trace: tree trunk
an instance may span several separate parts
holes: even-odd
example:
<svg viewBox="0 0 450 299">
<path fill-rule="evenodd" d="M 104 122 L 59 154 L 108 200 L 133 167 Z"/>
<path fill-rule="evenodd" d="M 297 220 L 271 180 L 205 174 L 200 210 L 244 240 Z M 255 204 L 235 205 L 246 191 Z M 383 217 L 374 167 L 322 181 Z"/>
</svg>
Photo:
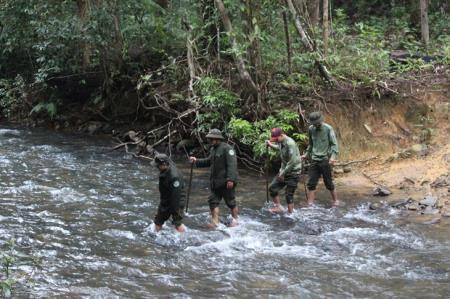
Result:
<svg viewBox="0 0 450 299">
<path fill-rule="evenodd" d="M 412 27 L 417 28 L 419 27 L 420 14 L 420 10 L 419 1 L 421 0 L 409 0 L 410 19 L 410 23 Z"/>
<path fill-rule="evenodd" d="M 308 6 L 309 16 L 311 23 L 311 24 L 313 27 L 317 27 L 319 22 L 320 10 L 320 0 L 308 0 Z"/>
<path fill-rule="evenodd" d="M 338 83 L 329 72 L 326 67 L 322 62 L 323 58 L 319 51 L 315 51 L 312 43 L 309 37 L 304 30 L 294 6 L 292 0 L 286 0 L 290 11 L 294 18 L 294 23 L 303 44 L 309 52 L 315 53 L 319 57 L 315 59 L 315 63 L 317 66 L 322 77 L 324 77 L 328 82 L 333 83 Z"/>
<path fill-rule="evenodd" d="M 260 73 L 262 62 L 260 47 L 260 42 L 258 37 L 256 34 L 257 27 L 259 23 L 260 7 L 259 1 L 249 0 L 244 0 L 246 7 L 242 14 L 244 19 L 243 26 L 244 32 L 248 38 L 250 45 L 247 49 L 247 56 L 248 60 L 254 71 L 252 72 L 253 78 L 256 83 L 259 82 Z"/>
<path fill-rule="evenodd" d="M 290 36 L 289 31 L 289 25 L 287 13 L 284 10 L 283 12 L 283 16 L 284 28 L 286 40 L 287 59 L 288 67 L 288 74 L 291 74 L 292 72 L 292 68 L 291 59 L 292 53 Z"/>
<path fill-rule="evenodd" d="M 429 31 L 428 12 L 428 0 L 420 0 L 420 6 L 421 34 L 422 40 L 426 47 L 429 43 Z"/>
<path fill-rule="evenodd" d="M 259 92 L 259 89 L 251 77 L 245 66 L 245 63 L 240 54 L 238 53 L 239 49 L 236 39 L 233 34 L 232 24 L 226 11 L 224 4 L 222 0 L 215 0 L 216 5 L 222 19 L 222 21 L 231 41 L 233 51 L 233 55 L 241 78 L 248 86 L 251 90 L 253 94 L 258 96 Z"/>
<path fill-rule="evenodd" d="M 194 99 L 196 96 L 194 88 L 194 82 L 197 78 L 195 72 L 195 61 L 193 48 L 192 29 L 191 25 L 186 21 L 188 20 L 183 19 L 183 22 L 186 28 L 187 32 L 186 44 L 187 52 L 187 59 L 189 71 L 190 78 L 188 88 L 188 95 L 190 100 Z"/>
<path fill-rule="evenodd" d="M 82 30 L 83 30 L 84 25 L 87 23 L 87 19 L 89 14 L 89 7 L 90 5 L 89 0 L 77 0 L 78 14 L 79 19 L 80 17 Z M 90 64 L 91 50 L 91 48 L 88 42 L 84 41 L 81 43 L 82 55 L 82 68 L 83 70 L 87 68 Z"/>
<path fill-rule="evenodd" d="M 327 56 L 328 49 L 329 29 L 329 21 L 328 16 L 329 18 L 328 11 L 329 11 L 328 0 L 323 0 L 323 48 L 323 54 L 325 59 Z"/>
</svg>

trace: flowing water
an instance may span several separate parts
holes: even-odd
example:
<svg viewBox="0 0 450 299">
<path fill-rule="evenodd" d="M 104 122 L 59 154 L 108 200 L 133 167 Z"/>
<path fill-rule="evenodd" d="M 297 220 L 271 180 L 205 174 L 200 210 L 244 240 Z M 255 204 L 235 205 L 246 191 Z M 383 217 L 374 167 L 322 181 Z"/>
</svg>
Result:
<svg viewBox="0 0 450 299">
<path fill-rule="evenodd" d="M 448 298 L 450 291 L 450 229 L 447 225 L 430 226 L 410 221 L 398 212 L 388 208 L 370 212 L 366 199 L 357 193 L 340 191 L 346 206 L 336 209 L 328 209 L 326 193 L 318 194 L 325 200 L 316 207 L 297 209 L 292 217 L 272 215 L 263 207 L 265 199 L 264 178 L 243 174 L 238 189 L 238 198 L 241 208 L 240 226 L 232 228 L 222 227 L 212 232 L 205 227 L 208 220 L 207 191 L 207 171 L 195 170 L 189 214 L 186 218 L 187 232 L 179 236 L 169 222 L 159 234 L 154 233 L 153 219 L 158 203 L 157 172 L 146 163 L 120 153 L 107 151 L 111 145 L 108 141 L 44 131 L 4 128 L 0 132 L 0 247 L 3 251 L 8 240 L 15 239 L 18 260 L 13 269 L 19 282 L 27 275 L 34 282 L 21 289 L 21 296 L 42 297 L 66 296 L 77 297 L 204 297 L 289 297 L 293 298 L 358 297 Z M 31 256 L 41 259 L 40 266 L 35 270 Z M 296 200 L 303 199 L 303 190 L 299 184 Z"/>
</svg>

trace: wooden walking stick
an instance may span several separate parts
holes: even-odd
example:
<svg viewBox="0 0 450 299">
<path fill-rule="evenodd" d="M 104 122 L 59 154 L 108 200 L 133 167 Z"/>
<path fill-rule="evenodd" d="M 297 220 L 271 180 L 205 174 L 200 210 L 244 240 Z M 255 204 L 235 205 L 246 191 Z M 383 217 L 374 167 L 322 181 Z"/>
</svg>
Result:
<svg viewBox="0 0 450 299">
<path fill-rule="evenodd" d="M 189 199 L 191 190 L 192 182 L 193 173 L 194 163 L 191 163 L 190 174 L 188 188 L 186 200 L 186 205 L 185 210 L 186 214 L 188 211 Z"/>
<path fill-rule="evenodd" d="M 192 183 L 193 174 L 194 162 L 191 162 L 190 173 L 189 179 L 188 188 L 186 199 L 185 211 L 186 213 L 188 212 L 188 208 L 190 195 Z M 186 149 L 185 145 L 183 145 L 183 148 L 185 152 L 187 158 L 189 161 L 189 154 L 187 150 Z"/>
<path fill-rule="evenodd" d="M 267 143 L 266 148 L 266 167 L 265 171 L 266 189 L 266 203 L 269 203 L 269 160 L 270 162 L 269 155 L 269 146 Z"/>
<path fill-rule="evenodd" d="M 301 163 L 301 170 L 300 175 L 303 175 L 303 180 L 304 178 L 303 182 L 305 195 L 305 199 L 308 200 L 308 196 L 306 184 L 305 175 L 306 174 L 304 170 L 304 164 L 305 164 L 307 160 L 305 159 L 301 161 L 302 165 Z M 304 156 L 304 153 L 303 154 Z"/>
</svg>

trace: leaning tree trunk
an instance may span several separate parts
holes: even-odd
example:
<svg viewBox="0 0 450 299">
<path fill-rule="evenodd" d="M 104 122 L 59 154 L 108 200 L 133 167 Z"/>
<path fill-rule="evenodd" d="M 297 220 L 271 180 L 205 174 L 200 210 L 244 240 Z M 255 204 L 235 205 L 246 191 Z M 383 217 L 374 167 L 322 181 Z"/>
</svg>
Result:
<svg viewBox="0 0 450 299">
<path fill-rule="evenodd" d="M 323 58 L 320 52 L 315 50 L 311 41 L 311 40 L 304 29 L 300 21 L 300 19 L 294 6 L 292 0 L 286 0 L 290 11 L 294 18 L 295 26 L 303 44 L 309 52 L 315 53 L 318 58 L 315 58 L 315 63 L 317 66 L 322 77 L 324 77 L 328 82 L 333 83 L 337 83 L 336 79 L 333 77 L 322 62 Z"/>
<path fill-rule="evenodd" d="M 235 37 L 234 38 L 232 24 L 228 15 L 225 8 L 224 4 L 222 0 L 215 0 L 216 5 L 222 19 L 222 21 L 231 41 L 234 59 L 236 63 L 240 77 L 247 85 L 250 89 L 253 94 L 257 96 L 259 95 L 259 89 L 251 77 L 249 73 L 246 68 L 244 60 L 238 52 L 238 44 Z"/>
<path fill-rule="evenodd" d="M 422 40 L 426 47 L 429 43 L 429 31 L 428 12 L 428 0 L 420 0 L 420 6 L 421 34 Z"/>
</svg>

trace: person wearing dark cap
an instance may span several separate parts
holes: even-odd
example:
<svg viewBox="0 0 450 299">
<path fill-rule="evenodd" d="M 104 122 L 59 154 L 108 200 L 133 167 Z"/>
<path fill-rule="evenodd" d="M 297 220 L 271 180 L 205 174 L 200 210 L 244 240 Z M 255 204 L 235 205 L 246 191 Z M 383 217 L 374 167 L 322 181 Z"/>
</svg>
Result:
<svg viewBox="0 0 450 299">
<path fill-rule="evenodd" d="M 273 128 L 271 131 L 271 139 L 266 141 L 266 144 L 272 148 L 280 151 L 281 163 L 281 167 L 278 174 L 274 179 L 269 187 L 269 191 L 275 206 L 271 211 L 274 212 L 281 212 L 283 208 L 280 203 L 279 192 L 282 188 L 286 187 L 286 191 L 285 194 L 288 207 L 288 213 L 292 213 L 294 209 L 294 194 L 299 180 L 301 169 L 301 162 L 302 164 L 300 153 L 297 145 L 295 141 L 284 133 L 281 128 Z"/>
<path fill-rule="evenodd" d="M 206 136 L 212 146 L 208 157 L 203 159 L 198 159 L 195 157 L 190 157 L 190 161 L 198 167 L 210 167 L 210 195 L 208 201 L 211 213 L 211 226 L 216 227 L 219 223 L 219 205 L 221 200 L 223 199 L 231 212 L 232 220 L 229 225 L 233 226 L 237 225 L 238 209 L 235 199 L 235 189 L 238 179 L 237 161 L 236 154 L 233 148 L 222 140 L 225 140 L 220 130 L 212 128 Z"/>
<path fill-rule="evenodd" d="M 310 160 L 311 164 L 309 168 L 309 179 L 307 184 L 308 190 L 308 204 L 311 205 L 315 201 L 316 186 L 321 175 L 325 185 L 330 192 L 334 206 L 338 206 L 338 201 L 332 177 L 332 166 L 335 165 L 338 152 L 338 146 L 336 136 L 333 128 L 328 124 L 323 122 L 323 115 L 319 112 L 312 112 L 309 116 L 309 120 L 311 124 L 308 131 L 309 137 L 309 144 L 305 154 L 302 158 Z"/>
<path fill-rule="evenodd" d="M 182 222 L 183 218 L 183 212 L 185 200 L 184 182 L 181 175 L 174 164 L 166 154 L 157 154 L 152 164 L 158 168 L 160 172 L 159 179 L 160 202 L 157 213 L 154 220 L 156 232 L 161 230 L 164 223 L 172 216 L 172 222 L 178 232 L 184 232 L 185 228 Z"/>
</svg>

